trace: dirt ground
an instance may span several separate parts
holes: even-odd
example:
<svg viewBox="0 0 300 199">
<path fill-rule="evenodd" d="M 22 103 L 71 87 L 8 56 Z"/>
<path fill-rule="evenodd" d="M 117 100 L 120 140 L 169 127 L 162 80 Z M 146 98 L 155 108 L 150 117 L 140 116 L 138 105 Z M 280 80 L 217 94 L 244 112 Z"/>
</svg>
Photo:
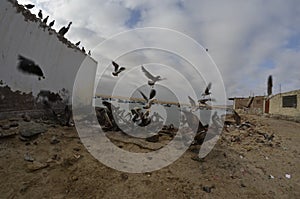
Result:
<svg viewBox="0 0 300 199">
<path fill-rule="evenodd" d="M 0 198 L 165 198 L 296 198 L 300 198 L 300 124 L 298 123 L 259 116 L 248 116 L 242 115 L 243 121 L 248 121 L 253 125 L 241 128 L 230 127 L 223 133 L 216 146 L 210 154 L 202 160 L 194 159 L 197 155 L 197 146 L 193 146 L 179 159 L 169 166 L 158 171 L 142 174 L 130 174 L 117 171 L 107 167 L 91 156 L 82 144 L 75 129 L 71 127 L 61 127 L 57 125 L 43 122 L 39 124 L 46 128 L 45 132 L 37 136 L 32 140 L 21 140 L 18 133 L 26 123 L 20 119 L 1 122 L 2 127 L 1 136 L 9 131 L 12 136 L 0 138 Z M 138 145 L 120 141 L 114 141 L 125 149 L 134 147 L 138 149 Z M 18 123 L 6 130 L 6 124 Z M 26 125 L 32 125 L 38 121 L 31 122 Z M 270 137 L 273 133 L 275 138 Z"/>
</svg>

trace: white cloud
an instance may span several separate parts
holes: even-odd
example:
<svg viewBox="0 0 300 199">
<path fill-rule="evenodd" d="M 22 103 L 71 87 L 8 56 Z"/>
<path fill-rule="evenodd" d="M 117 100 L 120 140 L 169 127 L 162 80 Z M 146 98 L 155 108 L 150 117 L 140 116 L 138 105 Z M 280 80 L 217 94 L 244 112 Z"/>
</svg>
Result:
<svg viewBox="0 0 300 199">
<path fill-rule="evenodd" d="M 37 12 L 40 7 L 46 14 L 50 14 L 52 19 L 57 19 L 56 30 L 71 21 L 74 23 L 67 37 L 74 42 L 81 40 L 86 49 L 92 49 L 105 38 L 117 33 L 131 29 L 126 25 L 132 16 L 132 10 L 141 12 L 140 18 L 132 20 L 133 27 L 157 26 L 174 29 L 182 32 L 192 37 L 205 47 L 209 49 L 209 53 L 218 66 L 224 80 L 228 96 L 248 96 L 250 91 L 262 96 L 266 91 L 266 80 L 269 74 L 273 74 L 275 92 L 279 92 L 278 85 L 282 84 L 283 90 L 299 89 L 300 81 L 300 68 L 298 64 L 300 60 L 300 49 L 299 45 L 300 35 L 300 2 L 296 0 L 283 1 L 279 0 L 266 1 L 256 0 L 249 1 L 229 0 L 215 0 L 211 1 L 197 0 L 182 1 L 169 0 L 161 1 L 157 0 L 149 1 L 143 0 L 139 1 L 133 0 L 90 0 L 84 1 L 74 0 L 70 1 L 56 0 L 43 0 L 38 2 L 37 8 L 33 12 Z M 274 66 L 264 66 L 267 60 L 272 60 Z M 126 42 L 142 42 L 132 38 Z M 20 3 L 31 2 L 26 0 L 19 0 Z M 129 60 L 123 64 L 131 65 Z"/>
</svg>

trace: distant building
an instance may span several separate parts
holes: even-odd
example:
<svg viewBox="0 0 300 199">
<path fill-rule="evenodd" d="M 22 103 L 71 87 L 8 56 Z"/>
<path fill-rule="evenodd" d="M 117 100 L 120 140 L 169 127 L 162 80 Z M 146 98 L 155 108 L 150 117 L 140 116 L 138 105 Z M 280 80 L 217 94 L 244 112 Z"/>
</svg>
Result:
<svg viewBox="0 0 300 199">
<path fill-rule="evenodd" d="M 271 97 L 266 104 L 270 103 L 269 104 L 269 113 L 275 115 L 281 115 L 295 117 L 300 118 L 300 90 L 296 90 L 288 92 L 277 94 Z"/>
<path fill-rule="evenodd" d="M 246 112 L 247 113 L 256 114 L 260 114 L 264 113 L 265 109 L 265 96 L 257 96 L 253 97 L 249 97 L 245 98 L 246 97 L 240 97 L 230 98 L 228 99 L 233 101 L 233 109 L 236 110 L 242 110 Z"/>
</svg>

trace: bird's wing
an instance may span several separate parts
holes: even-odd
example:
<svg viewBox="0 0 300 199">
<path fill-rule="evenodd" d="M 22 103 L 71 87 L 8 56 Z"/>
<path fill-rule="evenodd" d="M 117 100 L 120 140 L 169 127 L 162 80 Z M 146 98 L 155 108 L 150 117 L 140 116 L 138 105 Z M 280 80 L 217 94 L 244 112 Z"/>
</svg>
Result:
<svg viewBox="0 0 300 199">
<path fill-rule="evenodd" d="M 113 61 L 112 62 L 112 63 L 115 68 L 115 72 L 117 72 L 119 67 L 119 65 Z"/>
<path fill-rule="evenodd" d="M 192 107 L 196 107 L 196 104 L 194 100 L 189 96 L 188 96 L 190 103 Z"/>
<path fill-rule="evenodd" d="M 148 98 L 147 97 L 144 93 L 139 90 L 138 89 L 139 92 L 148 103 Z"/>
<path fill-rule="evenodd" d="M 125 67 L 121 67 L 119 70 L 120 72 L 125 70 L 126 68 Z"/>
<path fill-rule="evenodd" d="M 153 99 L 154 98 L 156 94 L 156 90 L 155 89 L 151 89 L 150 95 L 149 99 Z"/>
<path fill-rule="evenodd" d="M 211 81 L 207 86 L 205 90 L 205 94 L 209 94 L 210 88 L 211 90 L 211 84 L 212 86 Z"/>
<path fill-rule="evenodd" d="M 142 70 L 147 78 L 151 79 L 152 80 L 156 79 L 155 78 L 153 75 L 142 66 Z"/>
</svg>

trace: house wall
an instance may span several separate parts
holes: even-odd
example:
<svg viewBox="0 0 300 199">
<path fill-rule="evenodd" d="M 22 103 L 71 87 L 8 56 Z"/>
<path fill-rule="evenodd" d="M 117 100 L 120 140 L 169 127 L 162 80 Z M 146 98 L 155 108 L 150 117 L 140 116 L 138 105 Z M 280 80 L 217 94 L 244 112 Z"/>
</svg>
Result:
<svg viewBox="0 0 300 199">
<path fill-rule="evenodd" d="M 48 90 L 57 93 L 64 88 L 68 91 L 70 96 L 72 95 L 73 87 L 77 72 L 82 64 L 89 65 L 90 73 L 95 76 L 87 76 L 86 81 L 89 85 L 86 89 L 94 91 L 94 84 L 97 67 L 97 62 L 87 55 L 66 39 L 58 36 L 55 30 L 50 30 L 41 23 L 39 19 L 14 1 L 10 0 L 1 0 L 0 5 L 0 87 L 4 88 L 0 90 L 0 99 L 1 101 L 0 112 L 10 110 L 33 109 L 33 97 L 41 90 Z M 25 56 L 38 64 L 44 73 L 45 79 L 39 80 L 37 76 L 21 73 L 17 68 L 19 55 Z"/>
<path fill-rule="evenodd" d="M 246 111 L 246 113 L 255 114 L 262 114 L 264 111 L 264 107 L 265 97 L 263 96 L 255 96 L 255 97 L 249 109 L 244 111 Z M 247 98 L 235 98 L 234 101 L 234 109 L 237 110 L 244 110 L 246 106 L 247 106 L 251 99 L 251 97 Z"/>
<path fill-rule="evenodd" d="M 289 116 L 294 117 L 300 118 L 300 90 L 296 90 L 294 91 L 278 94 L 274 96 L 270 99 L 270 114 L 279 115 Z M 296 108 L 292 107 L 283 107 L 282 104 L 282 97 L 285 96 L 289 96 L 291 95 L 297 95 L 297 106 Z"/>
</svg>

